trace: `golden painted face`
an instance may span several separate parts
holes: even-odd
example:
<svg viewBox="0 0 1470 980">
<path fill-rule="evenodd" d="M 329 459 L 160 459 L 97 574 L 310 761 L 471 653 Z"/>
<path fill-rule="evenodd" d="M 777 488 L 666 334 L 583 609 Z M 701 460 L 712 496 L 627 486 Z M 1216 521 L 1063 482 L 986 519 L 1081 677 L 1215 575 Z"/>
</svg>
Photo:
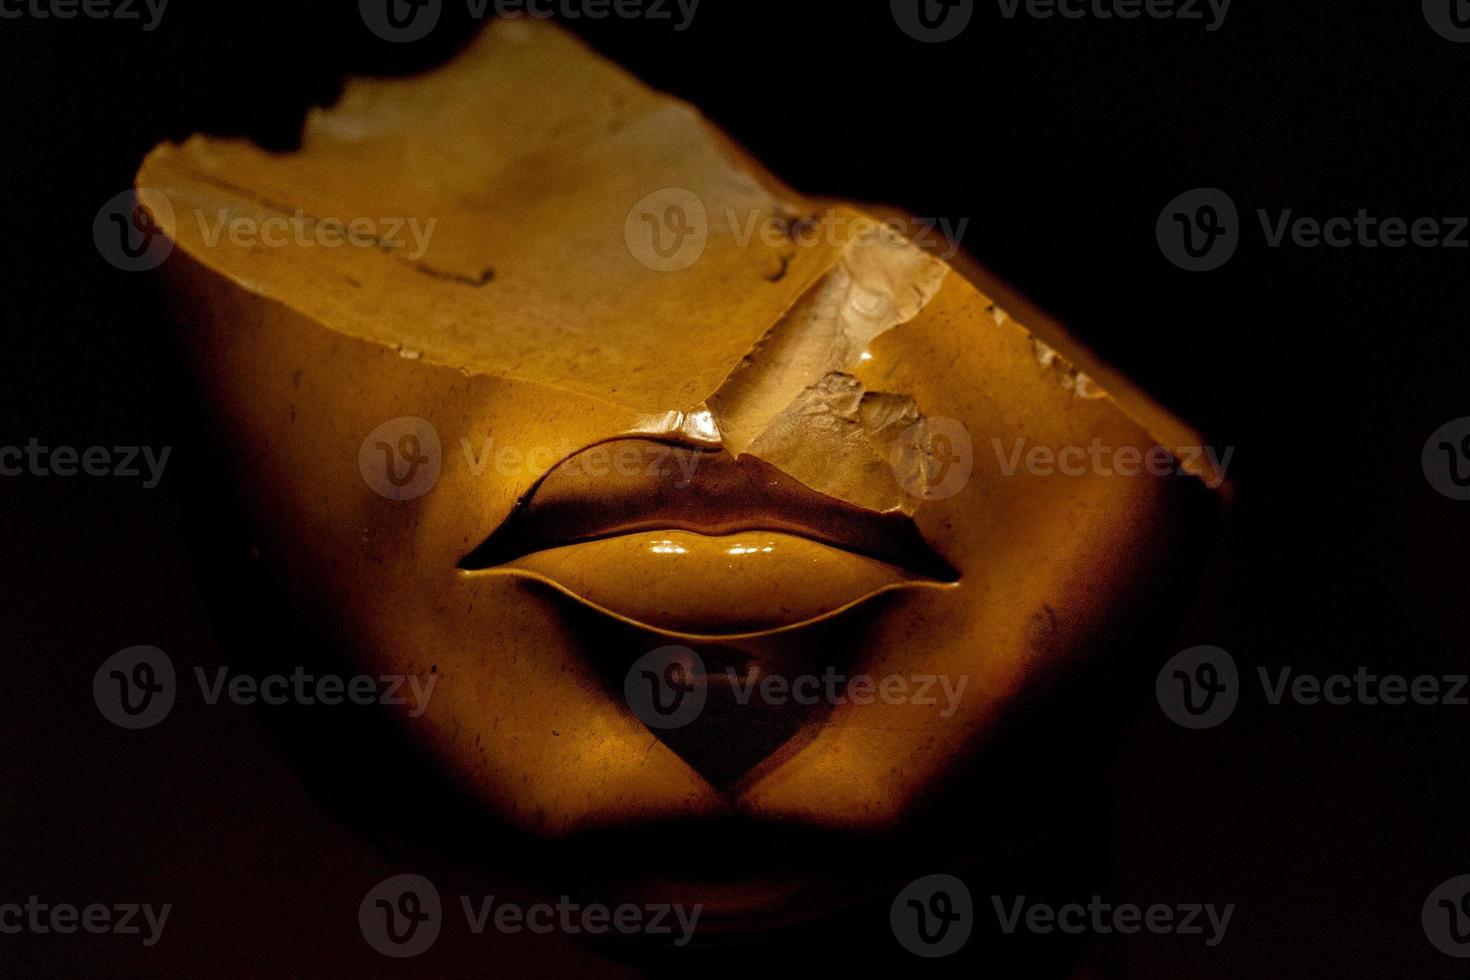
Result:
<svg viewBox="0 0 1470 980">
<path fill-rule="evenodd" d="M 198 138 L 154 150 L 136 179 L 144 207 L 175 245 L 163 269 L 180 341 L 252 523 L 258 555 L 309 616 L 328 625 L 364 671 L 438 678 L 404 728 L 496 818 L 547 839 L 699 822 L 876 836 L 902 828 L 983 755 L 995 734 L 1085 666 L 1125 656 L 1181 536 L 1212 513 L 1218 474 L 1204 462 L 1180 472 L 1189 434 L 972 268 L 957 269 L 924 249 L 918 227 L 790 192 L 684 105 L 650 91 L 551 26 L 500 22 L 454 63 L 421 79 L 353 83 L 339 106 L 311 116 L 300 152 L 276 156 L 239 141 Z"/>
</svg>

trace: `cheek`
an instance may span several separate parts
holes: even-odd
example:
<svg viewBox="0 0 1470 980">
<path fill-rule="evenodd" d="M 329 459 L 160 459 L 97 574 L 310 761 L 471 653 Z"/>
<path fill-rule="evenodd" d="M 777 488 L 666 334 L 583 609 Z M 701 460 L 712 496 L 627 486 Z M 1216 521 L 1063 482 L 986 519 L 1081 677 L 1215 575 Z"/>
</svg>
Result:
<svg viewBox="0 0 1470 980">
<path fill-rule="evenodd" d="M 913 517 L 923 533 L 961 574 L 954 590 L 901 596 L 874 623 L 863 649 L 863 669 L 878 678 L 936 677 L 939 705 L 888 699 L 841 706 L 823 729 L 767 779 L 749 787 L 740 806 L 755 815 L 873 830 L 894 824 L 983 750 L 997 728 L 1021 713 L 1055 718 L 1063 690 L 1103 664 L 1115 675 L 1147 653 L 1140 624 L 1167 621 L 1173 611 L 1162 603 L 1173 560 L 1214 513 L 1214 504 L 1196 480 L 1102 467 L 1030 467 L 1025 454 L 1039 447 L 1048 458 L 1097 443 L 1146 454 L 1153 441 L 1107 400 L 1095 397 L 1014 323 L 985 314 L 984 297 L 959 291 L 936 298 L 932 311 L 878 339 L 859 377 L 869 389 L 908 392 L 927 418 L 943 417 L 957 425 L 971 447 L 962 482 L 916 500 Z M 942 693 L 943 682 L 962 694 L 950 701 Z M 1117 714 L 1122 706 L 1091 708 Z"/>
<path fill-rule="evenodd" d="M 650 749 L 646 730 L 605 693 L 555 604 L 514 582 L 469 582 L 454 569 L 459 559 L 503 520 L 515 503 L 563 454 L 622 432 L 630 421 L 559 392 L 464 376 L 283 318 L 264 315 L 212 344 L 185 345 L 201 381 L 214 445 L 246 512 L 261 559 L 303 618 L 339 643 L 362 671 L 437 677 L 427 711 L 406 723 L 408 736 L 429 747 L 450 774 L 511 822 L 551 836 L 674 812 L 717 812 L 724 803 L 661 744 Z"/>
<path fill-rule="evenodd" d="M 1118 494 L 1094 483 L 1070 498 L 1058 489 L 1033 486 L 1030 509 L 1014 506 L 975 527 L 991 532 L 960 542 L 965 568 L 955 589 L 899 596 L 867 633 L 855 671 L 909 685 L 931 678 L 931 698 L 873 698 L 868 704 L 842 704 L 816 735 L 767 779 L 753 785 L 739 801 L 743 810 L 762 818 L 876 832 L 894 825 L 978 758 L 998 728 L 1016 719 L 1018 711 L 1074 732 L 1082 720 L 1065 715 L 1058 694 L 1101 663 L 1114 675 L 1145 652 L 1132 628 L 1163 568 L 1146 529 L 1153 528 L 1163 502 L 1145 487 L 1136 494 Z"/>
<path fill-rule="evenodd" d="M 594 828 L 638 824 L 673 812 L 695 816 L 718 813 L 726 806 L 716 793 L 649 733 L 597 677 L 591 659 L 598 653 L 569 627 L 563 608 L 515 580 L 468 580 L 443 569 L 437 577 L 419 576 L 400 566 L 382 585 L 375 602 L 363 604 L 351 621 L 358 632 L 354 644 L 375 669 L 437 676 L 438 682 L 428 711 L 407 723 L 407 734 L 429 748 L 451 776 L 511 824 L 552 838 Z"/>
</svg>

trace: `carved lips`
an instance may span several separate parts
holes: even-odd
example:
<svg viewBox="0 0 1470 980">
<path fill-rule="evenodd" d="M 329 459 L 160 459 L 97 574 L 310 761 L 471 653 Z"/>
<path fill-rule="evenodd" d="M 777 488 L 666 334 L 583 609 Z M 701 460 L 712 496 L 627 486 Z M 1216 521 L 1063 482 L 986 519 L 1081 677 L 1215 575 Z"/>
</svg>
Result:
<svg viewBox="0 0 1470 980">
<path fill-rule="evenodd" d="M 566 459 L 548 474 L 491 536 L 459 562 L 465 573 L 516 575 L 543 582 L 606 614 L 649 629 L 690 637 L 741 636 L 787 629 L 822 620 L 891 589 L 943 587 L 957 579 L 956 571 L 923 540 L 912 521 L 902 514 L 870 511 L 821 495 L 758 459 L 680 443 L 628 438 L 595 446 Z"/>
</svg>

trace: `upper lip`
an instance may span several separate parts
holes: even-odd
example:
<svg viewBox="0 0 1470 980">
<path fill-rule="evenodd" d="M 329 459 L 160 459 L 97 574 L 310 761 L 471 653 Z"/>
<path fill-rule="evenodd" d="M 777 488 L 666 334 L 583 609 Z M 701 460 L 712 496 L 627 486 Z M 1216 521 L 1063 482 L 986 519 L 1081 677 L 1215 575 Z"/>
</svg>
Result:
<svg viewBox="0 0 1470 980">
<path fill-rule="evenodd" d="M 629 438 L 601 444 L 569 456 L 542 478 L 489 537 L 460 560 L 459 568 L 469 571 L 491 568 L 543 550 L 649 530 L 681 530 L 710 536 L 758 530 L 785 532 L 885 562 L 936 581 L 953 582 L 959 577 L 955 569 L 927 544 L 907 514 L 867 510 L 818 493 L 754 457 L 733 458 L 725 451 L 656 440 Z M 595 452 L 604 460 L 638 458 L 636 466 L 587 466 Z"/>
</svg>

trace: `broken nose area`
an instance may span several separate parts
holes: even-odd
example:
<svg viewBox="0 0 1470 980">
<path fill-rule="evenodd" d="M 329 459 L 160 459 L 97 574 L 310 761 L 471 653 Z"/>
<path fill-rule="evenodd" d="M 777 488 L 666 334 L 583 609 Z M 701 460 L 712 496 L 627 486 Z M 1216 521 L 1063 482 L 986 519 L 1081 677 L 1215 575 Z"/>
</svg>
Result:
<svg viewBox="0 0 1470 980">
<path fill-rule="evenodd" d="M 915 502 L 903 489 L 907 481 L 895 449 L 925 420 L 913 393 L 876 390 L 859 377 L 873 360 L 872 346 L 884 335 L 919 317 L 941 290 L 950 268 L 889 228 L 854 214 L 845 227 L 851 235 L 832 264 L 769 330 L 698 411 L 707 415 L 726 449 L 737 458 L 748 453 L 773 464 L 810 487 L 870 509 L 911 511 Z"/>
</svg>

